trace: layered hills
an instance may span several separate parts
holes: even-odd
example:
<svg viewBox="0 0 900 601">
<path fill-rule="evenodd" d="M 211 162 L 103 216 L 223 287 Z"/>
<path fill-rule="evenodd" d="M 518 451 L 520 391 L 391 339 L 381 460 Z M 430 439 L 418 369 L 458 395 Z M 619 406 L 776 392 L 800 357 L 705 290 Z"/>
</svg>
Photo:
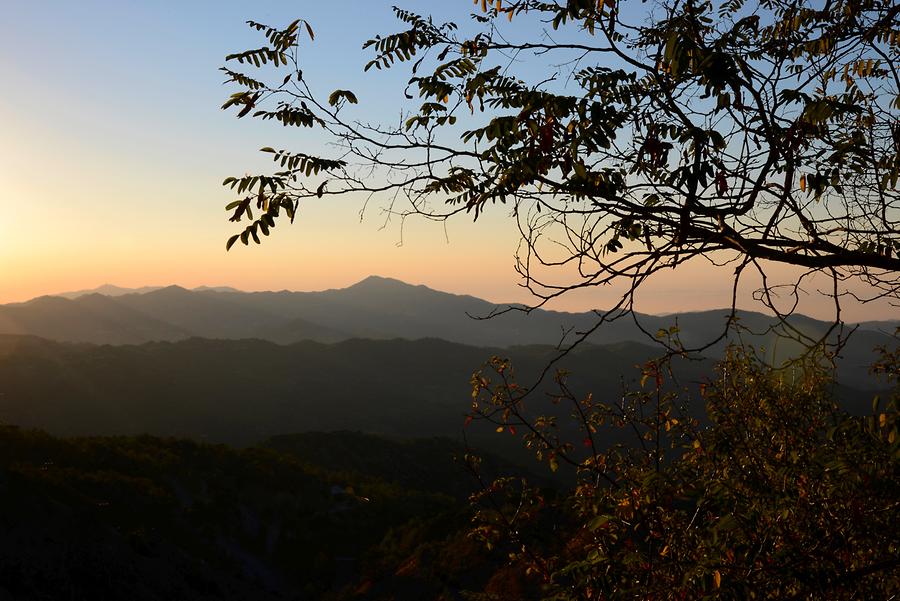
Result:
<svg viewBox="0 0 900 601">
<path fill-rule="evenodd" d="M 652 345 L 653 334 L 677 325 L 679 339 L 687 346 L 699 346 L 716 340 L 724 329 L 729 312 L 725 309 L 660 316 L 637 314 L 606 323 L 594 330 L 599 318 L 595 312 L 571 313 L 541 310 L 523 311 L 521 306 L 502 306 L 471 296 L 450 294 L 374 275 L 348 288 L 315 292 L 242 292 L 229 288 L 201 288 L 190 290 L 176 286 L 130 290 L 109 286 L 0 306 L 0 334 L 32 335 L 58 341 L 116 345 L 185 340 L 194 337 L 214 339 L 256 338 L 284 345 L 305 341 L 332 343 L 358 338 L 381 340 L 435 338 L 466 345 L 503 348 L 520 345 L 556 345 L 570 343 L 589 330 L 588 342 L 601 345 L 629 342 Z M 843 351 L 841 382 L 861 388 L 870 387 L 864 369 L 874 361 L 873 348 L 891 343 L 891 334 L 900 321 L 861 323 Z M 775 319 L 760 313 L 741 311 L 737 314 L 744 329 L 739 341 L 766 349 L 768 354 L 783 357 L 797 353 L 800 344 L 778 335 Z M 832 324 L 798 315 L 790 319 L 790 325 L 812 341 L 824 335 Z M 720 357 L 728 342 L 739 340 L 735 333 L 704 351 L 710 357 Z"/>
<path fill-rule="evenodd" d="M 615 401 L 640 387 L 640 366 L 661 354 L 652 333 L 678 325 L 677 335 L 688 346 L 715 340 L 725 324 L 727 310 L 661 316 L 639 315 L 604 324 L 562 358 L 558 344 L 588 331 L 597 323 L 597 314 L 514 310 L 480 321 L 503 308 L 475 297 L 454 295 L 375 276 L 346 289 L 317 292 L 242 292 L 226 288 L 186 289 L 175 286 L 134 290 L 107 287 L 0 306 L 0 511 L 0 599 L 62 598 L 205 599 L 378 599 L 463 598 L 468 590 L 493 593 L 528 580 L 507 570 L 508 549 L 487 550 L 467 534 L 471 514 L 464 500 L 477 484 L 454 460 L 473 447 L 487 450 L 483 475 L 522 474 L 534 483 L 557 485 L 573 474 L 564 466 L 554 474 L 528 474 L 536 464 L 519 437 L 478 420 L 467 425 L 471 376 L 493 355 L 511 359 L 519 383 L 538 383 L 527 403 L 528 416 L 556 414 L 562 439 L 581 440 L 569 406 L 553 404 L 553 374 L 540 378 L 550 364 L 570 372 L 565 383 L 573 395 Z M 894 345 L 891 321 L 860 324 L 842 351 L 835 395 L 850 410 L 866 412 L 880 384 L 867 375 L 878 345 Z M 666 375 L 665 389 L 681 389 L 686 417 L 705 419 L 704 401 L 697 392 L 730 340 L 721 340 L 700 357 L 674 360 L 675 380 Z M 743 311 L 741 340 L 758 346 L 770 357 L 796 354 L 798 343 L 777 337 L 772 317 Z M 632 441 L 631 433 L 607 423 L 594 433 L 598 445 Z M 824 336 L 831 324 L 797 315 L 789 324 L 810 337 Z"/>
<path fill-rule="evenodd" d="M 460 436 L 470 403 L 470 377 L 495 353 L 511 358 L 523 385 L 533 382 L 556 353 L 552 347 L 535 346 L 504 349 L 468 346 L 436 339 L 351 340 L 330 344 L 308 341 L 284 346 L 261 340 L 218 340 L 200 339 L 115 346 L 56 342 L 33 337 L 0 336 L 0 422 L 45 429 L 58 435 L 135 434 L 148 433 L 246 445 L 277 434 L 350 429 L 396 436 Z M 570 386 L 580 394 L 592 393 L 617 398 L 624 383 L 641 377 L 637 366 L 656 355 L 655 348 L 631 343 L 608 346 L 585 346 L 569 355 L 560 365 L 571 371 Z M 686 362 L 682 370 L 686 383 L 699 382 L 710 369 L 706 362 Z M 493 432 L 479 431 L 474 423 L 467 433 L 476 440 Z"/>
</svg>

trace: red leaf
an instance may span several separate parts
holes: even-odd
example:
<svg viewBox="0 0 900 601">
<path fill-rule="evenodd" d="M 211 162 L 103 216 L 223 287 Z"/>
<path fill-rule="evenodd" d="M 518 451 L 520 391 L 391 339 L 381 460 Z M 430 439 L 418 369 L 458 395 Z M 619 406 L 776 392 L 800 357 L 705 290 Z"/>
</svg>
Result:
<svg viewBox="0 0 900 601">
<path fill-rule="evenodd" d="M 715 180 L 717 191 L 719 195 L 725 195 L 728 191 L 728 183 L 724 172 L 720 170 L 716 176 Z"/>
</svg>

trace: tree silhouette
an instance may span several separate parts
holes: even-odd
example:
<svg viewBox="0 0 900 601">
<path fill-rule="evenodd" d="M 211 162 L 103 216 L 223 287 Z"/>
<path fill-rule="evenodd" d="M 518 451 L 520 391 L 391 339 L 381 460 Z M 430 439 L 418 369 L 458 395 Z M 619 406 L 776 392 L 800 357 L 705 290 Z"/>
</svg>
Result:
<svg viewBox="0 0 900 601">
<path fill-rule="evenodd" d="M 362 194 L 381 200 L 389 214 L 443 220 L 466 214 L 475 219 L 495 204 L 508 204 L 522 234 L 516 269 L 540 305 L 572 289 L 628 282 L 626 294 L 600 317 L 611 320 L 633 309 L 635 291 L 655 274 L 700 257 L 733 268 L 735 296 L 743 275 L 762 282 L 758 298 L 783 317 L 793 312 L 805 283 L 829 281 L 824 294 L 834 296 L 837 322 L 842 298 L 850 294 L 861 302 L 898 297 L 900 262 L 900 144 L 899 7 L 891 0 L 828 0 L 821 6 L 786 0 L 712 2 L 671 0 L 660 2 L 503 0 L 483 3 L 464 28 L 394 8 L 403 30 L 364 43 L 373 56 L 364 69 L 409 68 L 406 115 L 394 125 L 359 119 L 348 107 L 360 101 L 349 89 L 320 94 L 304 76 L 297 48 L 314 40 L 313 28 L 301 19 L 281 30 L 250 22 L 268 40 L 266 46 L 228 56 L 227 80 L 240 88 L 223 107 L 289 127 L 318 128 L 338 150 L 330 157 L 266 148 L 278 166 L 274 172 L 226 179 L 239 198 L 228 205 L 232 221 L 247 223 L 227 244 L 257 242 L 283 217 L 292 220 L 299 204 L 307 198 Z M 786 292 L 767 276 L 776 263 L 803 270 Z M 265 67 L 258 79 L 239 71 L 240 66 Z"/>
</svg>

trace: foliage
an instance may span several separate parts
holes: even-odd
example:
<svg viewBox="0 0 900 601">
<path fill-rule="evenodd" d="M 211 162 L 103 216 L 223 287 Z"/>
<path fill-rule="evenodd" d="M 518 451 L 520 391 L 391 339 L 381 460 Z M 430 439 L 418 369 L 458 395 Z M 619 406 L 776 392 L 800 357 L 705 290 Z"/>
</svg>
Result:
<svg viewBox="0 0 900 601">
<path fill-rule="evenodd" d="M 653 361 L 644 366 L 646 386 L 613 404 L 572 396 L 561 377 L 557 401 L 571 406 L 574 420 L 580 424 L 584 443 L 575 445 L 557 435 L 554 421 L 526 414 L 526 391 L 516 385 L 507 362 L 498 360 L 473 379 L 473 416 L 498 424 L 498 430 L 519 427 L 527 443 L 552 470 L 569 463 L 577 470 L 577 486 L 555 499 L 517 479 L 498 480 L 480 493 L 474 533 L 490 546 L 507 548 L 512 563 L 541 578 L 545 599 L 702 599 L 886 599 L 900 588 L 900 530 L 896 517 L 900 504 L 900 417 L 897 391 L 887 403 L 876 401 L 869 417 L 853 417 L 839 410 L 831 395 L 833 383 L 818 363 L 776 371 L 735 350 L 721 363 L 716 379 L 701 388 L 709 419 L 707 425 L 685 417 L 678 410 L 678 394 L 663 391 L 664 365 Z M 607 447 L 603 444 L 605 428 L 630 430 L 637 440 Z M 880 369 L 896 382 L 898 365 L 887 353 Z"/>
<path fill-rule="evenodd" d="M 227 242 L 257 240 L 285 210 L 290 218 L 302 200 L 358 193 L 383 197 L 390 212 L 443 220 L 466 212 L 476 218 L 494 204 L 510 204 L 523 236 L 517 269 L 540 303 L 572 289 L 626 280 L 629 289 L 607 318 L 632 308 L 635 290 L 653 274 L 700 256 L 734 266 L 735 287 L 744 272 L 757 272 L 763 283 L 761 299 L 776 309 L 775 285 L 767 279 L 768 266 L 777 263 L 799 267 L 804 274 L 786 290 L 794 301 L 812 273 L 824 276 L 838 307 L 850 281 L 868 283 L 864 299 L 897 296 L 900 265 L 900 148 L 899 7 L 891 0 L 832 0 L 816 5 L 788 0 L 743 1 L 663 0 L 648 3 L 624 0 L 505 0 L 483 3 L 466 27 L 395 8 L 402 31 L 369 39 L 363 47 L 373 54 L 365 70 L 410 67 L 405 118 L 398 125 L 372 123 L 372 115 L 357 119 L 366 102 L 346 89 L 320 94 L 302 73 L 294 23 L 284 33 L 295 45 L 267 47 L 287 62 L 268 85 L 226 69 L 230 82 L 243 89 L 225 103 L 264 118 L 321 130 L 338 149 L 335 158 L 304 157 L 305 164 L 284 164 L 284 152 L 274 155 L 282 168 L 273 175 L 226 179 L 231 187 L 240 182 L 231 220 L 252 222 Z M 262 220 L 252 221 L 251 203 L 264 213 Z"/>
</svg>

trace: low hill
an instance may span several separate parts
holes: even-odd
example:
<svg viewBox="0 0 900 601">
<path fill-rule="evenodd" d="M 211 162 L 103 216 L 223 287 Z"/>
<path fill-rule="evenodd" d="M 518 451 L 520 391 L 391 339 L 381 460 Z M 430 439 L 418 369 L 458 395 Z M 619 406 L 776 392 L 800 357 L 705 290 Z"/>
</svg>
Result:
<svg viewBox="0 0 900 601">
<path fill-rule="evenodd" d="M 60 297 L 45 296 L 23 303 L 0 306 L 0 333 L 38 336 L 55 340 L 107 344 L 132 344 L 155 340 L 177 340 L 189 337 L 190 332 L 167 321 L 161 320 L 119 302 L 115 298 L 97 294 L 89 294 L 73 300 Z"/>
</svg>

